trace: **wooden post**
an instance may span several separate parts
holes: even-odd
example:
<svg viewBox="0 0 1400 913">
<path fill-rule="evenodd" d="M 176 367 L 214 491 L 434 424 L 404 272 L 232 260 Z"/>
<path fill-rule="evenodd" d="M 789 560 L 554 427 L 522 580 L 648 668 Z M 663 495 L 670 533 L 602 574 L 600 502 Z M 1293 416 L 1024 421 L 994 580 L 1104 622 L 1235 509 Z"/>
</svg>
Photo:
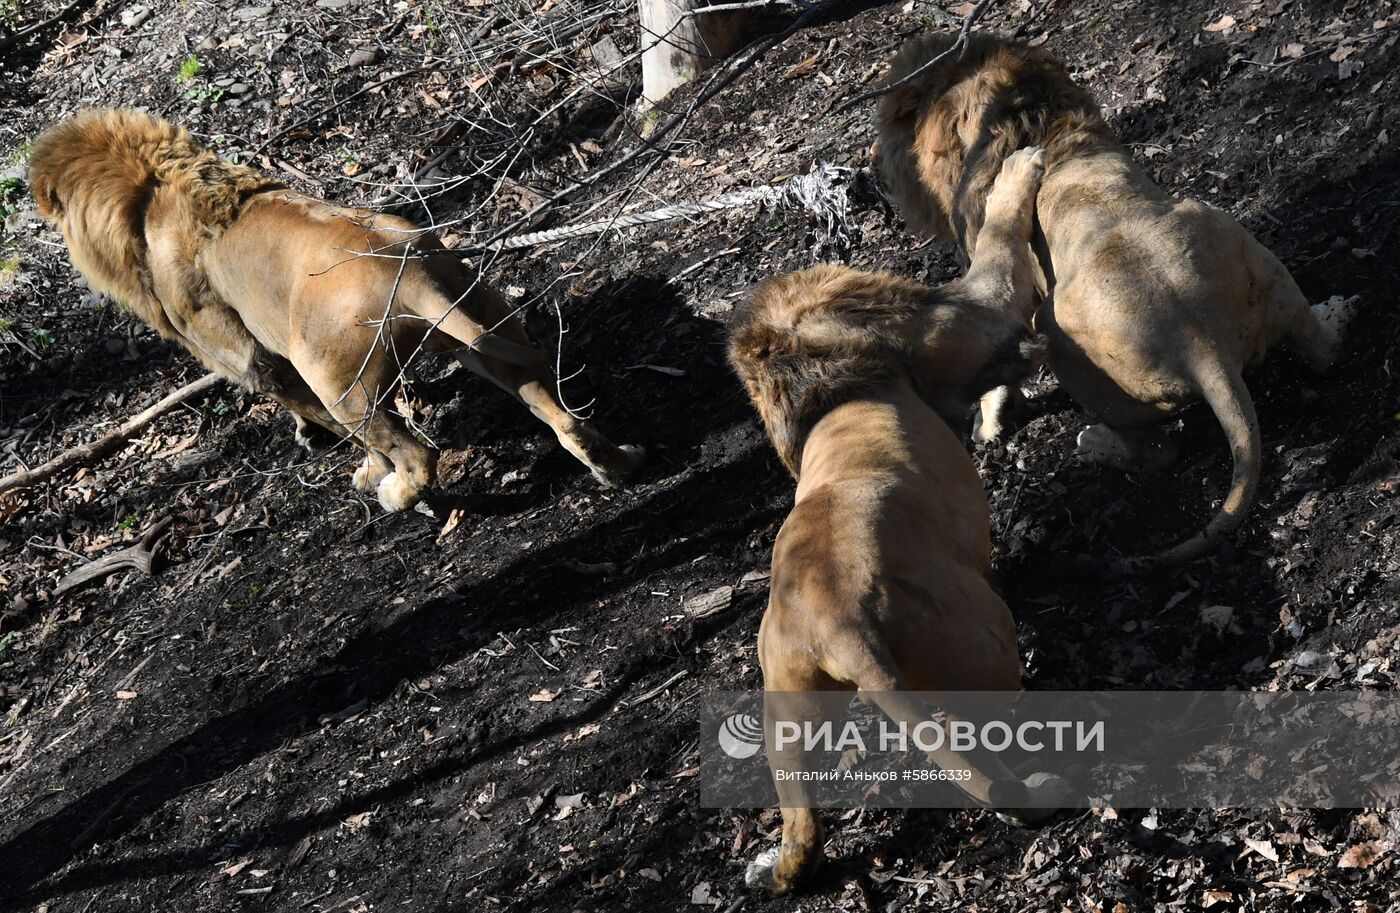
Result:
<svg viewBox="0 0 1400 913">
<path fill-rule="evenodd" d="M 741 46 L 748 11 L 740 10 L 690 16 L 691 11 L 712 5 L 711 0 L 639 0 L 643 78 L 643 106 L 650 107 L 664 99 L 671 91 L 695 78 L 699 73 L 731 54 Z"/>
</svg>

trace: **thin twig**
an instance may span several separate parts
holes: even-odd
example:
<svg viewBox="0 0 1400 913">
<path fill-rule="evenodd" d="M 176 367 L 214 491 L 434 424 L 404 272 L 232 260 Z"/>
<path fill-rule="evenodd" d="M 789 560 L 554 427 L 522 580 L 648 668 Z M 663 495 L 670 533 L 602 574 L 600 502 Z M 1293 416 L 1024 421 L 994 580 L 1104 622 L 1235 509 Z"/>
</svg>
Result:
<svg viewBox="0 0 1400 913">
<path fill-rule="evenodd" d="M 260 155 L 275 141 L 290 132 L 312 122 L 364 94 L 403 77 L 436 69 L 439 65 L 435 63 L 429 65 L 421 66 L 391 74 L 365 86 L 355 92 L 343 97 L 315 112 L 279 130 L 271 135 L 250 154 L 255 158 Z"/>
</svg>

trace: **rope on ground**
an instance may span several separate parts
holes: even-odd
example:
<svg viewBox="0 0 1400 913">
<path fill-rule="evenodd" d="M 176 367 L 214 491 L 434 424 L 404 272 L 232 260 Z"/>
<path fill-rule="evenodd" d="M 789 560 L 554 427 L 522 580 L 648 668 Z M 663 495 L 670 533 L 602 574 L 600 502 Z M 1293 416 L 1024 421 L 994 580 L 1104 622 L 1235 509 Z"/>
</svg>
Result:
<svg viewBox="0 0 1400 913">
<path fill-rule="evenodd" d="M 838 167 L 824 162 L 814 165 L 808 174 L 794 176 L 781 184 L 753 187 L 727 193 L 710 200 L 676 204 L 651 211 L 621 214 L 612 217 L 514 236 L 490 244 L 465 247 L 464 252 L 509 250 L 530 247 L 615 230 L 619 232 L 639 226 L 692 217 L 753 204 L 800 207 L 806 211 L 823 230 L 832 243 L 844 246 L 850 242 L 845 228 L 850 208 L 848 190 L 862 170 Z"/>
</svg>

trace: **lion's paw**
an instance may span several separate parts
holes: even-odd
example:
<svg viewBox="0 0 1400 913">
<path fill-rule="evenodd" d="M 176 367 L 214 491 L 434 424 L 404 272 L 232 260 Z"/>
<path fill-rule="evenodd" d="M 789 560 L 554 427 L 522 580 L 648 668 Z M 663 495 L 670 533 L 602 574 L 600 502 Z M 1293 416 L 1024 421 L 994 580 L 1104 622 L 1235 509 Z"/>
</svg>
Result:
<svg viewBox="0 0 1400 913">
<path fill-rule="evenodd" d="M 1043 148 L 1035 146 L 1030 146 L 1018 150 L 1006 158 L 1003 163 L 1002 173 L 1003 177 L 1023 179 L 1038 185 L 1043 175 L 1045 168 L 1046 154 Z"/>
<path fill-rule="evenodd" d="M 1087 461 L 1127 471 L 1132 467 L 1132 454 L 1129 448 L 1118 434 L 1105 424 L 1086 426 L 1076 438 L 1076 453 Z"/>
<path fill-rule="evenodd" d="M 300 446 L 309 452 L 314 453 L 315 447 L 311 435 L 311 429 L 309 423 L 300 416 L 293 414 L 295 424 L 294 439 L 296 444 Z"/>
<path fill-rule="evenodd" d="M 996 441 L 1005 432 L 1007 413 L 1012 397 L 1010 387 L 1003 386 L 994 389 L 983 395 L 975 415 L 972 436 L 974 441 L 981 443 Z"/>
<path fill-rule="evenodd" d="M 748 887 L 754 889 L 771 890 L 774 882 L 774 873 L 781 850 L 781 846 L 775 846 L 760 853 L 747 867 L 745 874 L 745 882 Z"/>
<path fill-rule="evenodd" d="M 590 467 L 593 475 L 601 485 L 607 488 L 614 488 L 624 486 L 645 460 L 646 452 L 644 448 L 638 445 L 623 444 L 616 447 L 622 458 L 616 460 L 617 466 L 610 469 L 595 465 Z"/>
<path fill-rule="evenodd" d="M 1058 775 L 1045 772 L 1037 772 L 1022 780 L 1031 798 L 1031 807 L 998 811 L 997 818 L 1015 826 L 1034 826 L 1046 822 L 1064 809 L 1080 806 L 1082 797 L 1070 781 Z"/>
<path fill-rule="evenodd" d="M 352 477 L 352 482 L 357 490 L 364 493 L 370 493 L 376 489 L 389 472 L 374 460 L 368 457 L 355 471 Z"/>
<path fill-rule="evenodd" d="M 405 510 L 411 507 L 418 501 L 421 489 L 404 480 L 397 471 L 389 473 L 382 478 L 378 485 L 378 499 L 382 507 L 388 512 L 397 512 Z"/>
</svg>

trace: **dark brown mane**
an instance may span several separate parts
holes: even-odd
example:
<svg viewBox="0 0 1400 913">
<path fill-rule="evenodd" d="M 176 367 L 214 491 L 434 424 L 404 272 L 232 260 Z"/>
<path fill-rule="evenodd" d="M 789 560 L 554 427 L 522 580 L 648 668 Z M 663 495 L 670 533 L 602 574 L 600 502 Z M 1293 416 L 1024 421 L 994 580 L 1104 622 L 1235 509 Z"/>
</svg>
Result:
<svg viewBox="0 0 1400 913">
<path fill-rule="evenodd" d="M 966 252 L 972 249 L 981 226 L 987 196 L 1005 158 L 1020 147 L 1039 145 L 1047 150 L 1047 167 L 1052 170 L 1057 160 L 1098 148 L 1120 148 L 1091 95 L 1073 81 L 1060 63 L 1044 50 L 993 35 L 974 33 L 963 51 L 954 53 L 882 99 L 877 119 L 880 127 L 880 172 L 914 229 L 960 243 Z M 912 38 L 893 56 L 888 81 L 898 82 L 952 45 L 953 34 Z"/>
<path fill-rule="evenodd" d="M 942 299 L 935 290 L 885 274 L 869 274 L 832 266 L 821 266 L 762 282 L 734 316 L 730 330 L 729 358 L 760 414 L 779 457 L 796 476 L 804 443 L 813 426 L 833 408 L 880 390 L 906 374 L 913 357 L 914 328 Z"/>
</svg>

